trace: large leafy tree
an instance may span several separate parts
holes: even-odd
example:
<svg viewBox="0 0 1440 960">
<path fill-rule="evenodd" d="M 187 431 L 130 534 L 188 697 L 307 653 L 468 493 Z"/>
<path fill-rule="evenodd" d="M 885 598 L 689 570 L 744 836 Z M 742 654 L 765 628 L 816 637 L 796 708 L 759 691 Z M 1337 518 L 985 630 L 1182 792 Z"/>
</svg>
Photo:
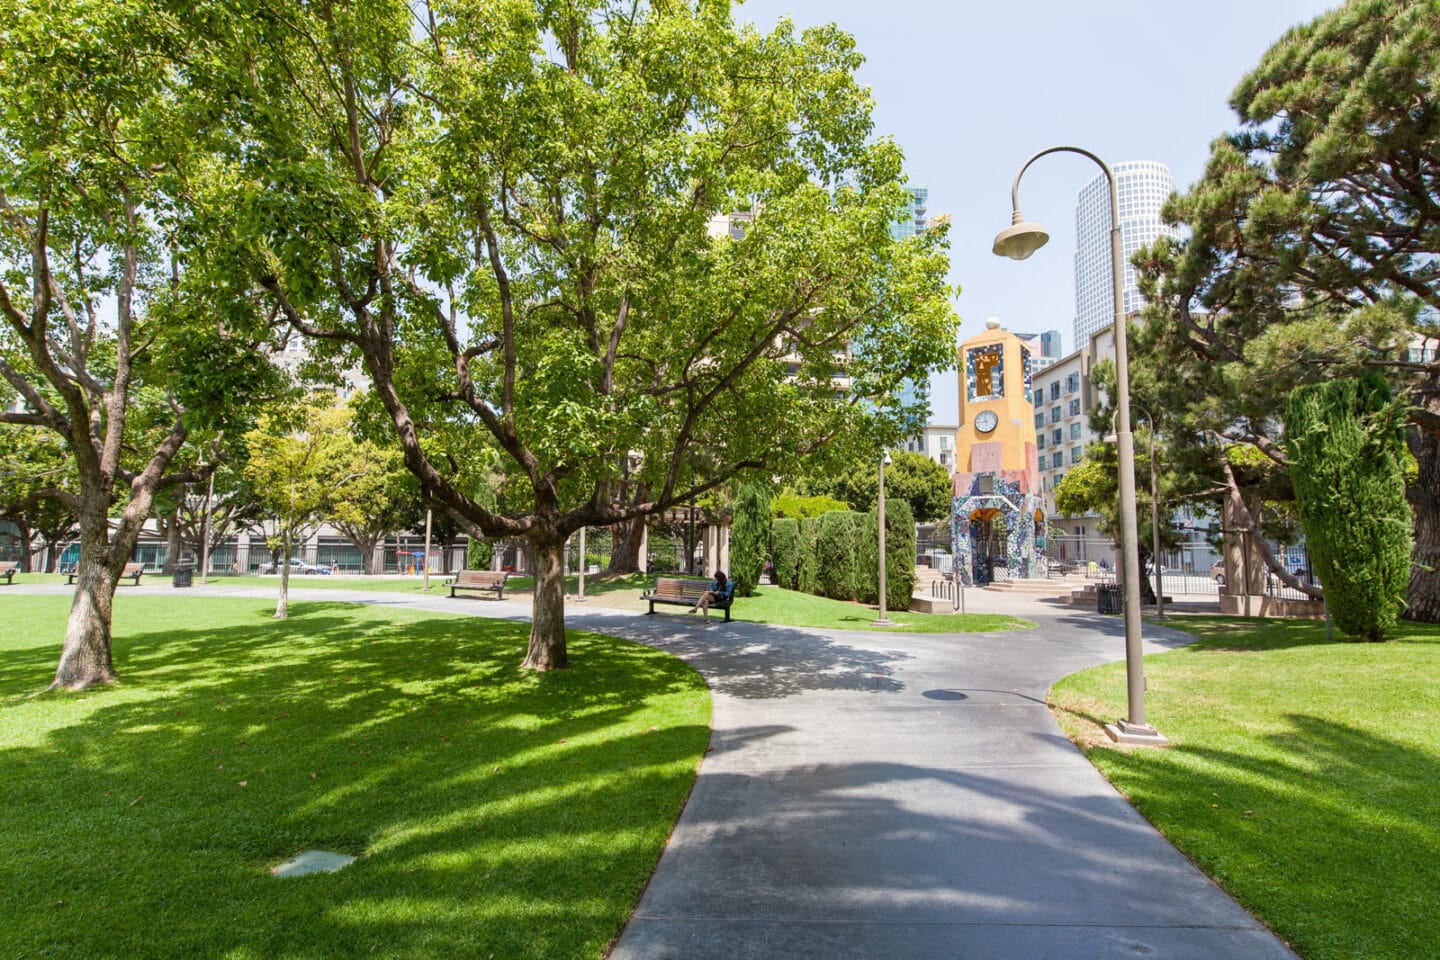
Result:
<svg viewBox="0 0 1440 960">
<path fill-rule="evenodd" d="M 1166 219 L 1188 227 L 1185 241 L 1162 241 L 1140 257 L 1144 288 L 1152 305 L 1134 347 L 1136 392 L 1167 413 L 1167 437 L 1176 467 L 1194 491 L 1215 490 L 1229 502 L 1231 522 L 1252 531 L 1277 576 L 1303 589 L 1267 547 L 1264 527 L 1252 505 L 1264 499 L 1290 500 L 1289 461 L 1281 434 L 1285 397 L 1297 386 L 1380 367 L 1409 391 L 1414 403 L 1409 441 L 1420 470 L 1406 493 L 1415 511 L 1415 544 L 1407 616 L 1440 620 L 1440 371 L 1430 356 L 1411 361 L 1405 350 L 1413 335 L 1434 335 L 1433 315 L 1440 302 L 1440 113 L 1440 4 L 1432 0 L 1355 0 L 1287 33 L 1239 84 L 1231 100 L 1241 128 L 1215 143 L 1202 181 L 1167 206 Z"/>
<path fill-rule="evenodd" d="M 914 519 L 924 522 L 932 522 L 948 518 L 952 504 L 952 477 L 946 469 L 922 453 L 911 451 L 895 451 L 891 453 L 892 463 L 885 467 L 886 500 L 907 500 Z M 853 509 L 863 511 L 872 509 L 878 501 L 879 456 L 853 461 L 847 469 L 820 474 L 806 479 L 803 485 L 808 493 L 832 497 L 850 504 Z"/>
<path fill-rule="evenodd" d="M 905 204 L 899 149 L 873 134 L 869 93 L 853 79 L 861 60 L 850 37 L 830 26 L 797 33 L 787 21 L 765 35 L 732 22 L 730 1 L 668 2 L 473 0 L 355 0 L 288 9 L 283 17 L 259 9 L 238 37 L 237 107 L 226 123 L 247 146 L 229 159 L 233 188 L 209 199 L 234 225 L 235 253 L 296 330 L 362 359 L 412 470 L 435 501 L 488 537 L 523 537 L 533 554 L 537 579 L 527 667 L 566 667 L 561 558 L 566 537 L 583 526 L 614 525 L 688 503 L 745 471 L 787 476 L 817 457 L 842 461 L 856 443 L 897 438 L 904 418 L 878 416 L 871 401 L 950 362 L 957 322 L 948 302 L 944 227 L 898 243 L 889 228 Z M 503 511 L 466 493 L 464 458 L 447 452 L 478 437 L 504 457 Z M 713 217 L 742 211 L 732 230 L 711 231 Z"/>
<path fill-rule="evenodd" d="M 349 410 L 323 395 L 312 395 L 294 411 L 282 408 L 262 414 L 256 427 L 244 437 L 249 450 L 245 466 L 246 478 L 274 519 L 274 533 L 267 538 L 268 544 L 279 553 L 280 586 L 274 619 L 287 619 L 290 564 L 296 544 L 319 522 L 333 490 L 355 482 L 357 461 L 352 457 Z"/>
<path fill-rule="evenodd" d="M 179 67 L 203 61 L 209 54 L 177 9 L 160 3 L 120 4 L 16 0 L 0 19 L 0 213 L 0 380 L 21 402 L 19 412 L 5 405 L 0 421 L 50 432 L 64 442 L 73 459 L 75 488 L 69 502 L 78 518 L 80 544 L 77 585 L 54 685 L 73 689 L 114 680 L 110 634 L 113 592 L 159 490 L 205 476 L 213 459 L 206 450 L 182 453 L 243 405 L 245 392 L 265 379 L 263 362 L 242 335 L 248 310 L 228 294 L 216 299 L 187 267 L 195 239 L 185 229 L 188 183 L 204 124 L 197 113 L 193 74 Z"/>
</svg>

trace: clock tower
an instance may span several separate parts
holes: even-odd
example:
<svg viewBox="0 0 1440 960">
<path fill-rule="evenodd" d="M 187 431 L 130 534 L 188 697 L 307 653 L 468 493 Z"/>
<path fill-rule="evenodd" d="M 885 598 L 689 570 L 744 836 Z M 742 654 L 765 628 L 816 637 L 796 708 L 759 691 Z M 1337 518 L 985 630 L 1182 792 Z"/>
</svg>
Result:
<svg viewBox="0 0 1440 960">
<path fill-rule="evenodd" d="M 1044 547 L 1032 378 L 1034 371 L 1030 350 L 1017 336 L 1001 328 L 998 320 L 990 319 L 985 332 L 963 343 L 960 352 L 960 426 L 956 437 L 957 471 L 953 476 L 952 533 L 957 567 L 965 581 L 984 584 L 996 579 L 996 567 L 1003 567 L 1011 580 L 1035 576 L 1037 548 Z"/>
</svg>

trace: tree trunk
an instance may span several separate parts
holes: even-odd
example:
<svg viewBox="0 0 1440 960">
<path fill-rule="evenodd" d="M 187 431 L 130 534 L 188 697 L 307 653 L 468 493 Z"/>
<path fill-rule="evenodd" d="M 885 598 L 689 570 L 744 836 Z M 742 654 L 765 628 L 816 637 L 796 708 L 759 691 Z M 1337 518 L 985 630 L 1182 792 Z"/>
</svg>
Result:
<svg viewBox="0 0 1440 960">
<path fill-rule="evenodd" d="M 52 687 L 76 690 L 117 680 L 112 661 L 111 630 L 113 602 L 119 574 L 129 556 L 131 544 L 110 543 L 108 518 L 103 501 L 90 506 L 81 519 L 80 552 L 76 565 L 77 580 L 62 650 Z"/>
<path fill-rule="evenodd" d="M 274 619 L 288 619 L 288 588 L 290 573 L 291 547 L 291 532 L 288 527 L 282 532 L 282 561 L 280 587 Z"/>
<path fill-rule="evenodd" d="M 551 535 L 538 537 L 530 542 L 535 584 L 533 597 L 532 626 L 527 654 L 522 666 L 528 669 L 543 670 L 568 668 L 564 620 L 563 537 Z"/>
<path fill-rule="evenodd" d="M 1440 511 L 1435 505 L 1440 502 L 1440 437 L 1422 429 L 1412 449 L 1416 456 L 1418 473 L 1415 484 L 1419 495 L 1410 498 L 1415 507 L 1413 513 L 1413 542 L 1411 572 L 1407 593 L 1407 606 L 1403 615 L 1406 619 L 1430 623 L 1440 622 Z"/>
<path fill-rule="evenodd" d="M 20 545 L 20 571 L 28 573 L 33 571 L 32 557 L 34 533 L 29 526 L 23 523 L 16 523 Z"/>
<path fill-rule="evenodd" d="M 615 529 L 619 534 L 614 543 L 608 569 L 609 573 L 631 573 L 640 571 L 640 550 L 644 537 L 645 526 L 647 518 L 642 517 L 616 525 Z"/>
<path fill-rule="evenodd" d="M 167 544 L 166 557 L 163 572 L 168 575 L 172 574 L 179 560 L 181 545 L 179 513 L 179 508 L 177 506 L 167 522 L 166 539 Z"/>
</svg>

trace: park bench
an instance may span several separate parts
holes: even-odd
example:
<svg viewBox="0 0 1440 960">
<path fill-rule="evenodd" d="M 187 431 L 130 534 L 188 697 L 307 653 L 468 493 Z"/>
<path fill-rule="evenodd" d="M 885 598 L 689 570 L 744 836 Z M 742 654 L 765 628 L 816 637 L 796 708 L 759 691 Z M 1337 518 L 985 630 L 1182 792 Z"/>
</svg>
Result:
<svg viewBox="0 0 1440 960">
<path fill-rule="evenodd" d="M 642 594 L 642 598 L 648 601 L 649 607 L 648 615 L 655 615 L 655 603 L 693 607 L 704 593 L 708 590 L 711 581 L 695 579 L 667 578 L 658 578 L 653 589 Z M 726 588 L 711 604 L 711 609 L 724 610 L 725 622 L 731 622 L 730 610 L 733 600 L 734 580 L 727 582 Z"/>
<path fill-rule="evenodd" d="M 0 577 L 4 577 L 8 585 L 13 583 L 13 579 L 16 573 L 19 569 L 19 563 L 14 561 L 0 562 Z"/>
<path fill-rule="evenodd" d="M 140 579 L 144 572 L 144 565 L 141 563 L 127 563 L 123 569 L 118 579 L 133 579 L 134 585 L 138 586 Z M 78 576 L 78 570 L 67 575 L 67 583 L 71 585 L 75 583 Z"/>
<path fill-rule="evenodd" d="M 456 590 L 492 591 L 497 594 L 497 599 L 503 599 L 503 592 L 509 576 L 509 571 L 481 571 L 467 570 L 458 572 L 454 578 L 448 582 L 451 598 L 456 597 Z"/>
</svg>

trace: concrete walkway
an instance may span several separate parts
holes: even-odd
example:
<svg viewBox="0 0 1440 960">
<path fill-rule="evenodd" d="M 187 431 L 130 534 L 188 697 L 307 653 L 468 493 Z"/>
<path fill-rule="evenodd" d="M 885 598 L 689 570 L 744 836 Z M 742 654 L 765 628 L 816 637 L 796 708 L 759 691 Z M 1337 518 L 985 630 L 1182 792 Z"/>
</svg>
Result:
<svg viewBox="0 0 1440 960">
<path fill-rule="evenodd" d="M 984 604 L 1038 621 L 1035 631 L 974 635 L 896 635 L 699 622 L 683 615 L 650 617 L 571 605 L 567 624 L 633 638 L 683 656 L 709 680 L 714 702 L 712 744 L 685 810 L 636 911 L 611 954 L 614 960 L 777 958 L 1248 958 L 1293 958 L 1293 954 L 1176 851 L 1122 799 L 1067 740 L 1044 706 L 1049 685 L 1070 672 L 1123 656 L 1122 622 L 1017 596 Z M 488 616 L 528 617 L 528 603 L 304 589 L 291 598 L 358 601 Z M 1147 626 L 1151 650 L 1184 642 Z M 222 589 L 228 595 L 273 596 L 273 590 Z"/>
</svg>

